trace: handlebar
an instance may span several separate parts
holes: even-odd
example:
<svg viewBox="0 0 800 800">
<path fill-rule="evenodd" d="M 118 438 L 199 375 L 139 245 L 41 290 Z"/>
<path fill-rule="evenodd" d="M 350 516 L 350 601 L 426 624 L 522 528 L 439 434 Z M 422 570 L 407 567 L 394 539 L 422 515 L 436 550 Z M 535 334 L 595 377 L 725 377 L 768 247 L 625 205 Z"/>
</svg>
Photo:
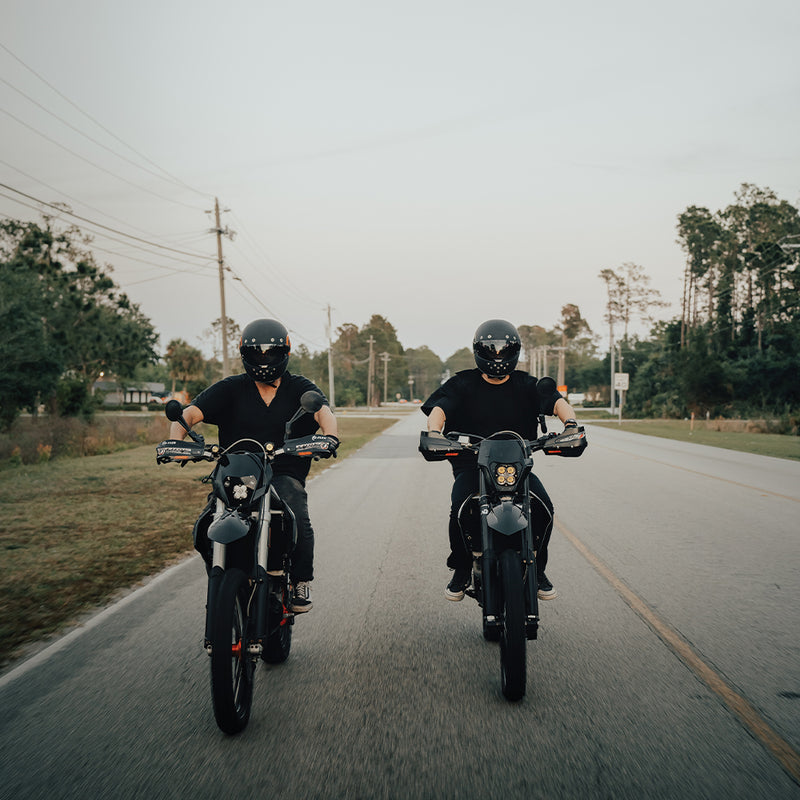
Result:
<svg viewBox="0 0 800 800">
<path fill-rule="evenodd" d="M 541 451 L 546 455 L 557 455 L 567 457 L 579 457 L 588 445 L 584 426 L 574 428 L 570 428 L 559 434 L 552 432 L 532 441 L 524 439 L 512 431 L 501 431 L 486 437 L 449 431 L 445 436 L 432 436 L 426 431 L 421 431 L 419 449 L 425 459 L 431 461 L 444 460 L 466 454 L 477 454 L 482 442 L 500 437 L 505 433 L 508 439 L 516 439 L 521 443 L 527 454 Z"/>
<path fill-rule="evenodd" d="M 158 464 L 174 462 L 184 465 L 189 462 L 210 461 L 217 461 L 226 454 L 234 451 L 245 442 L 257 445 L 269 461 L 280 455 L 293 455 L 317 459 L 335 456 L 335 448 L 331 447 L 327 436 L 314 434 L 308 436 L 288 440 L 279 448 L 275 448 L 274 443 L 261 443 L 253 439 L 240 439 L 223 449 L 217 444 L 208 445 L 182 440 L 164 440 L 156 446 L 156 460 Z"/>
</svg>

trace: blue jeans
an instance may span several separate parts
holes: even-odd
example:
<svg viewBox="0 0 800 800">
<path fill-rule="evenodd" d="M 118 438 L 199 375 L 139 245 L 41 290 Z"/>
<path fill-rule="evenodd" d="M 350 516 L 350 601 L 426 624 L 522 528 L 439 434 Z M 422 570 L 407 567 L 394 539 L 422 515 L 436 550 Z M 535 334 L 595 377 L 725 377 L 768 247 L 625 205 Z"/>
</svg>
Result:
<svg viewBox="0 0 800 800">
<path fill-rule="evenodd" d="M 297 542 L 292 557 L 292 578 L 294 583 L 301 581 L 309 581 L 313 579 L 314 533 L 310 520 L 306 491 L 301 482 L 292 476 L 275 474 L 272 483 L 281 499 L 287 504 L 295 516 L 297 527 Z"/>
<path fill-rule="evenodd" d="M 471 568 L 473 560 L 458 519 L 459 511 L 464 502 L 478 491 L 478 468 L 454 470 L 454 482 L 451 493 L 451 506 L 449 524 L 450 553 L 447 560 L 447 565 L 452 568 Z M 552 517 L 554 510 L 552 502 L 543 485 L 536 475 L 530 474 L 530 490 L 541 502 L 532 501 L 531 506 L 531 517 L 538 576 L 543 575 L 548 558 L 548 546 L 552 530 Z"/>
</svg>

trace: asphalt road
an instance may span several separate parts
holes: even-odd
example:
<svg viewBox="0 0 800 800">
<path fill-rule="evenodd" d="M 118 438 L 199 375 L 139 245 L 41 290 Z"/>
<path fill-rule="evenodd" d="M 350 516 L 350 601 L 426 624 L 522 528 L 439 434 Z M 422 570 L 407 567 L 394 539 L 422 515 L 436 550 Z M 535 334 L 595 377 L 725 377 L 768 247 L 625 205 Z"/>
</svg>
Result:
<svg viewBox="0 0 800 800">
<path fill-rule="evenodd" d="M 560 527 L 554 534 L 548 573 L 560 598 L 543 605 L 541 638 L 528 646 L 528 696 L 516 705 L 501 697 L 498 647 L 482 639 L 479 610 L 472 600 L 452 604 L 444 599 L 449 467 L 425 462 L 415 449 L 424 418 L 416 413 L 310 483 L 311 511 L 318 537 L 312 611 L 295 624 L 291 657 L 285 665 L 258 668 L 252 720 L 243 734 L 228 738 L 216 728 L 210 706 L 207 655 L 201 650 L 206 573 L 196 557 L 171 570 L 36 658 L 0 676 L 0 798 L 208 798 L 284 796 L 294 798 L 747 798 L 800 798 L 797 769 L 800 740 L 800 569 L 797 542 L 800 495 L 800 464 L 590 427 L 590 447 L 581 459 L 538 458 L 537 469 L 555 502 Z"/>
</svg>

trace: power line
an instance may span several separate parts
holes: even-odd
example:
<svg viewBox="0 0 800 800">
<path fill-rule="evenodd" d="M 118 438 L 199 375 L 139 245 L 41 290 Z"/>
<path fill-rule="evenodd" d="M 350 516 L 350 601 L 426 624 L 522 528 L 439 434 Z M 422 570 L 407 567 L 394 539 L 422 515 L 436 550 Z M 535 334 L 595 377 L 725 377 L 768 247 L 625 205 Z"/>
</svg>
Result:
<svg viewBox="0 0 800 800">
<path fill-rule="evenodd" d="M 17 117 L 6 109 L 0 108 L 0 111 L 16 121 L 19 124 L 32 131 L 46 140 L 69 153 L 77 158 L 107 174 L 130 185 L 139 190 L 147 193 L 167 202 L 170 202 L 197 211 L 198 207 L 170 198 L 139 185 L 99 165 L 62 144 L 53 139 Z"/>
<path fill-rule="evenodd" d="M 0 47 L 26 69 L 34 75 L 65 101 L 102 130 L 128 149 L 160 171 L 175 183 L 195 193 L 208 197 L 209 193 L 198 190 L 190 186 L 183 181 L 169 173 L 152 160 L 134 148 L 89 114 L 11 51 L 7 46 L 0 42 Z"/>
<path fill-rule="evenodd" d="M 129 224 L 126 220 L 122 220 L 76 198 L 46 183 L 0 158 L 0 163 L 33 181 L 47 188 L 56 193 L 64 196 L 76 203 L 77 203 L 108 218 L 124 224 Z M 148 234 L 151 233 L 131 224 L 132 229 Z"/>
<path fill-rule="evenodd" d="M 205 254 L 189 252 L 147 240 L 102 224 L 76 214 L 55 204 L 47 202 L 19 190 L 4 183 L 0 182 L 1 187 L 20 195 L 30 200 L 55 209 L 61 213 L 65 213 L 74 218 L 103 229 L 145 244 L 154 247 L 194 258 L 206 260 L 210 257 Z"/>
</svg>

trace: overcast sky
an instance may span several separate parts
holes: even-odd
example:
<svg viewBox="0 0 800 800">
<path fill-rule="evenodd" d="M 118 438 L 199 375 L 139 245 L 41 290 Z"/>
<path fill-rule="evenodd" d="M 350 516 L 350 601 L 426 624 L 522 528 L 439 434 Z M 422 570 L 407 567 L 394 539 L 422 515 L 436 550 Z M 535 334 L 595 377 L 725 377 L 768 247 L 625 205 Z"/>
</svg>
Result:
<svg viewBox="0 0 800 800">
<path fill-rule="evenodd" d="M 633 262 L 642 266 L 670 305 L 659 317 L 678 315 L 683 255 L 675 240 L 677 215 L 691 204 L 723 209 L 743 181 L 770 188 L 794 205 L 800 201 L 800 4 L 795 0 L 679 0 L 668 3 L 439 0 L 306 2 L 173 0 L 39 2 L 35 0 L 0 0 L 0 182 L 42 201 L 69 203 L 75 215 L 196 257 L 154 247 L 93 226 L 98 259 L 113 263 L 115 280 L 152 320 L 165 344 L 177 336 L 195 344 L 220 312 L 213 219 L 205 213 L 218 195 L 235 240 L 225 240 L 227 313 L 242 326 L 255 317 L 276 316 L 313 350 L 325 349 L 326 307 L 331 305 L 333 326 L 366 323 L 375 312 L 390 319 L 404 347 L 430 346 L 442 359 L 470 343 L 475 327 L 487 317 L 553 327 L 565 303 L 576 303 L 596 333 L 605 335 L 603 269 Z M 0 187 L 0 215 L 38 220 L 37 203 Z"/>
</svg>

